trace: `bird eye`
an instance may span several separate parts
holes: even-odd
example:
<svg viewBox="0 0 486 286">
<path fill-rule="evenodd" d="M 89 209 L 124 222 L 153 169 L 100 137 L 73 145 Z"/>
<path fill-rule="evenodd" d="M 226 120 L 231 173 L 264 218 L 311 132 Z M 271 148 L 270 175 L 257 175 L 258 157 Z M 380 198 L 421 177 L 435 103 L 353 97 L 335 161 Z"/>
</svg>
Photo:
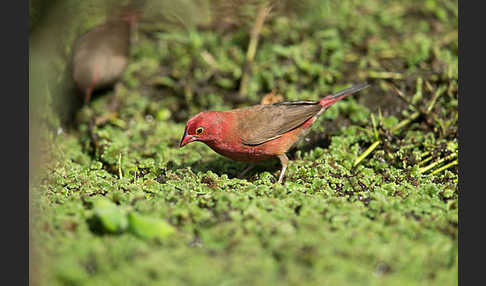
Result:
<svg viewBox="0 0 486 286">
<path fill-rule="evenodd" d="M 204 128 L 202 127 L 198 127 L 200 128 L 197 128 L 195 132 L 196 132 L 197 135 L 199 135 L 203 133 L 204 132 Z"/>
</svg>

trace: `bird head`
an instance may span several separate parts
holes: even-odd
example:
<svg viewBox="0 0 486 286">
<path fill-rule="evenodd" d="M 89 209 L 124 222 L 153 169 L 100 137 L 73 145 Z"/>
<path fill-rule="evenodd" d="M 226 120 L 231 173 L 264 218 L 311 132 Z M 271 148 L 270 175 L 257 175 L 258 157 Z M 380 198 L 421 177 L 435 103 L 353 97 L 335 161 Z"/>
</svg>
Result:
<svg viewBox="0 0 486 286">
<path fill-rule="evenodd" d="M 196 141 L 200 141 L 206 143 L 216 140 L 218 134 L 220 134 L 220 126 L 222 118 L 220 112 L 212 111 L 207 112 L 202 112 L 198 114 L 193 117 L 187 122 L 183 136 L 180 143 L 180 148 L 191 142 Z"/>
</svg>

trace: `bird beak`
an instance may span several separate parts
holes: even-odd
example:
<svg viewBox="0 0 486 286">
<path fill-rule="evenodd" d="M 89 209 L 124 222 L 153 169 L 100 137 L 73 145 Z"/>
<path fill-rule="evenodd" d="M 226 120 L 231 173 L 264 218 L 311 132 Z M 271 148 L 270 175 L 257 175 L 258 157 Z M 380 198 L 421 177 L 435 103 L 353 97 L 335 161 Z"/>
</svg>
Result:
<svg viewBox="0 0 486 286">
<path fill-rule="evenodd" d="M 195 136 L 191 136 L 187 134 L 187 130 L 186 129 L 180 143 L 180 148 L 184 147 L 187 144 L 196 140 L 196 138 Z"/>
</svg>

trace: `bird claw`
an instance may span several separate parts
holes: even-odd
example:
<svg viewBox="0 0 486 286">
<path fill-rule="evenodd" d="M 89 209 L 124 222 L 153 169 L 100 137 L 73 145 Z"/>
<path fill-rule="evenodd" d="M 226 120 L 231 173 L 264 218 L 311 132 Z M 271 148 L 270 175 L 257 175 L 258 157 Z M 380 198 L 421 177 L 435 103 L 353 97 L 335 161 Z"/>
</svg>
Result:
<svg viewBox="0 0 486 286">
<path fill-rule="evenodd" d="M 245 174 L 256 166 L 253 165 L 251 165 L 249 166 L 242 171 L 238 176 L 238 178 L 242 179 L 247 177 L 245 177 Z"/>
</svg>

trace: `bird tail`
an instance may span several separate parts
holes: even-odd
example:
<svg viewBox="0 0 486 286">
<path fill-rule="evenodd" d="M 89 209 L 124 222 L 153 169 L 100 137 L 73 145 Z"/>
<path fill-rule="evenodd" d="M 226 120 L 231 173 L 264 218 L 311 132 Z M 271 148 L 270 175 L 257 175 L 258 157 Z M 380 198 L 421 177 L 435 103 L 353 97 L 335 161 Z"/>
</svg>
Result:
<svg viewBox="0 0 486 286">
<path fill-rule="evenodd" d="M 361 83 L 340 91 L 336 93 L 329 95 L 320 100 L 319 104 L 325 108 L 329 107 L 330 106 L 336 102 L 350 95 L 370 86 L 368 83 Z"/>
</svg>

